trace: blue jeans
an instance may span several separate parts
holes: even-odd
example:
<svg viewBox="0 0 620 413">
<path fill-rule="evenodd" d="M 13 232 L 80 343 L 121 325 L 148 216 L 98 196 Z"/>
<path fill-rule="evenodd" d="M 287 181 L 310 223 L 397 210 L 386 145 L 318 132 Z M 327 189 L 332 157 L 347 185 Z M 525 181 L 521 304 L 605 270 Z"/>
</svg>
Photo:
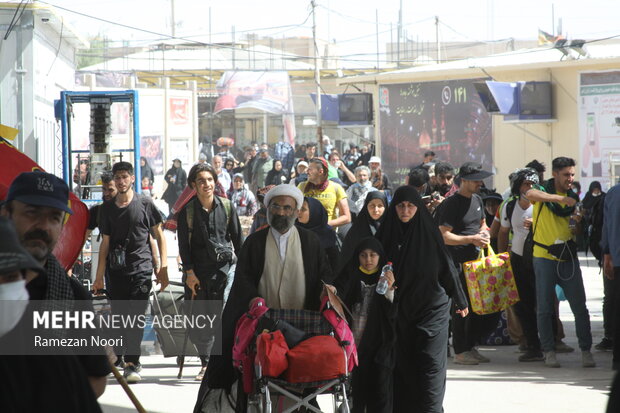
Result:
<svg viewBox="0 0 620 413">
<path fill-rule="evenodd" d="M 542 258 L 534 257 L 533 262 L 536 279 L 537 315 L 537 320 L 542 350 L 546 352 L 554 350 L 554 333 L 552 325 L 552 320 L 554 316 L 555 288 L 556 283 L 561 286 L 565 294 L 575 318 L 575 325 L 579 346 L 582 351 L 589 351 L 592 345 L 592 339 L 589 314 L 586 304 L 586 299 L 582 276 L 578 260 L 561 262 Z"/>
</svg>

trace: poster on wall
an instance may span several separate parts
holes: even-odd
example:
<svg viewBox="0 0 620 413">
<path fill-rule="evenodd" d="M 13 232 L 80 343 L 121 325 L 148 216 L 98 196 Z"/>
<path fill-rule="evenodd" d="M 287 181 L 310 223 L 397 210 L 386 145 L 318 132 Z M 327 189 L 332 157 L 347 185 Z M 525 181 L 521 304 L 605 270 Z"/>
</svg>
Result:
<svg viewBox="0 0 620 413">
<path fill-rule="evenodd" d="M 610 157 L 620 157 L 620 114 L 620 71 L 607 71 L 603 72 L 580 73 L 579 92 L 579 127 L 580 161 L 578 165 L 582 191 L 586 192 L 591 182 L 595 180 L 599 181 L 605 191 L 617 182 L 611 182 L 610 175 Z"/>
<path fill-rule="evenodd" d="M 493 170 L 492 157 L 492 124 L 491 115 L 485 110 L 473 85 L 478 79 L 384 85 L 379 87 L 381 153 L 384 169 L 395 185 L 403 183 L 410 168 L 422 162 L 424 152 L 431 150 L 436 153 L 437 159 L 449 162 L 456 168 L 466 161 L 480 162 L 485 170 Z"/>
</svg>

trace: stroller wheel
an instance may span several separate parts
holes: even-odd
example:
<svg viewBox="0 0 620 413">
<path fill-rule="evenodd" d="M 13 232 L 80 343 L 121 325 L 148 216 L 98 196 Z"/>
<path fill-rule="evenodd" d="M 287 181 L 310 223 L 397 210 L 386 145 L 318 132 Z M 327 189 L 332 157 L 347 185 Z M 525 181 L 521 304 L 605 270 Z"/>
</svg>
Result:
<svg viewBox="0 0 620 413">
<path fill-rule="evenodd" d="M 177 367 L 180 367 L 184 360 L 184 357 L 182 356 L 177 356 L 176 361 Z"/>
</svg>

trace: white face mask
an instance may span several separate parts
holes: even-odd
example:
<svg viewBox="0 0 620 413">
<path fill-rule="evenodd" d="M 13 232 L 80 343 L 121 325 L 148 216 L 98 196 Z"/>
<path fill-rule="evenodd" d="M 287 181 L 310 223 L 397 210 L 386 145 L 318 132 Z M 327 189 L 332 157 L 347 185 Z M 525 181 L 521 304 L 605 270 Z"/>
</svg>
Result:
<svg viewBox="0 0 620 413">
<path fill-rule="evenodd" d="M 592 193 L 592 196 L 594 197 L 598 197 L 602 194 L 600 193 Z"/>
<path fill-rule="evenodd" d="M 2 337 L 14 328 L 22 317 L 29 302 L 29 295 L 26 286 L 25 279 L 13 282 L 0 284 L 0 337 Z"/>
</svg>

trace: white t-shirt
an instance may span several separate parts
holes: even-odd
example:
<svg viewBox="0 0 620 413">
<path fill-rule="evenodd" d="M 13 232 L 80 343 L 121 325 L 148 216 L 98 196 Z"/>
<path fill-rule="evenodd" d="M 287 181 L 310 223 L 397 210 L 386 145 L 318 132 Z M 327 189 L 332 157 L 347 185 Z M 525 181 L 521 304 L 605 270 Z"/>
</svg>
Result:
<svg viewBox="0 0 620 413">
<path fill-rule="evenodd" d="M 523 222 L 527 218 L 532 218 L 533 208 L 532 203 L 527 209 L 523 210 L 517 200 L 511 217 L 507 217 L 507 208 L 508 202 L 505 202 L 502 207 L 500 214 L 500 223 L 503 228 L 508 228 L 512 227 L 513 235 L 511 249 L 513 252 L 521 256 L 523 255 L 523 246 L 529 232 L 529 230 L 524 228 Z"/>
</svg>

